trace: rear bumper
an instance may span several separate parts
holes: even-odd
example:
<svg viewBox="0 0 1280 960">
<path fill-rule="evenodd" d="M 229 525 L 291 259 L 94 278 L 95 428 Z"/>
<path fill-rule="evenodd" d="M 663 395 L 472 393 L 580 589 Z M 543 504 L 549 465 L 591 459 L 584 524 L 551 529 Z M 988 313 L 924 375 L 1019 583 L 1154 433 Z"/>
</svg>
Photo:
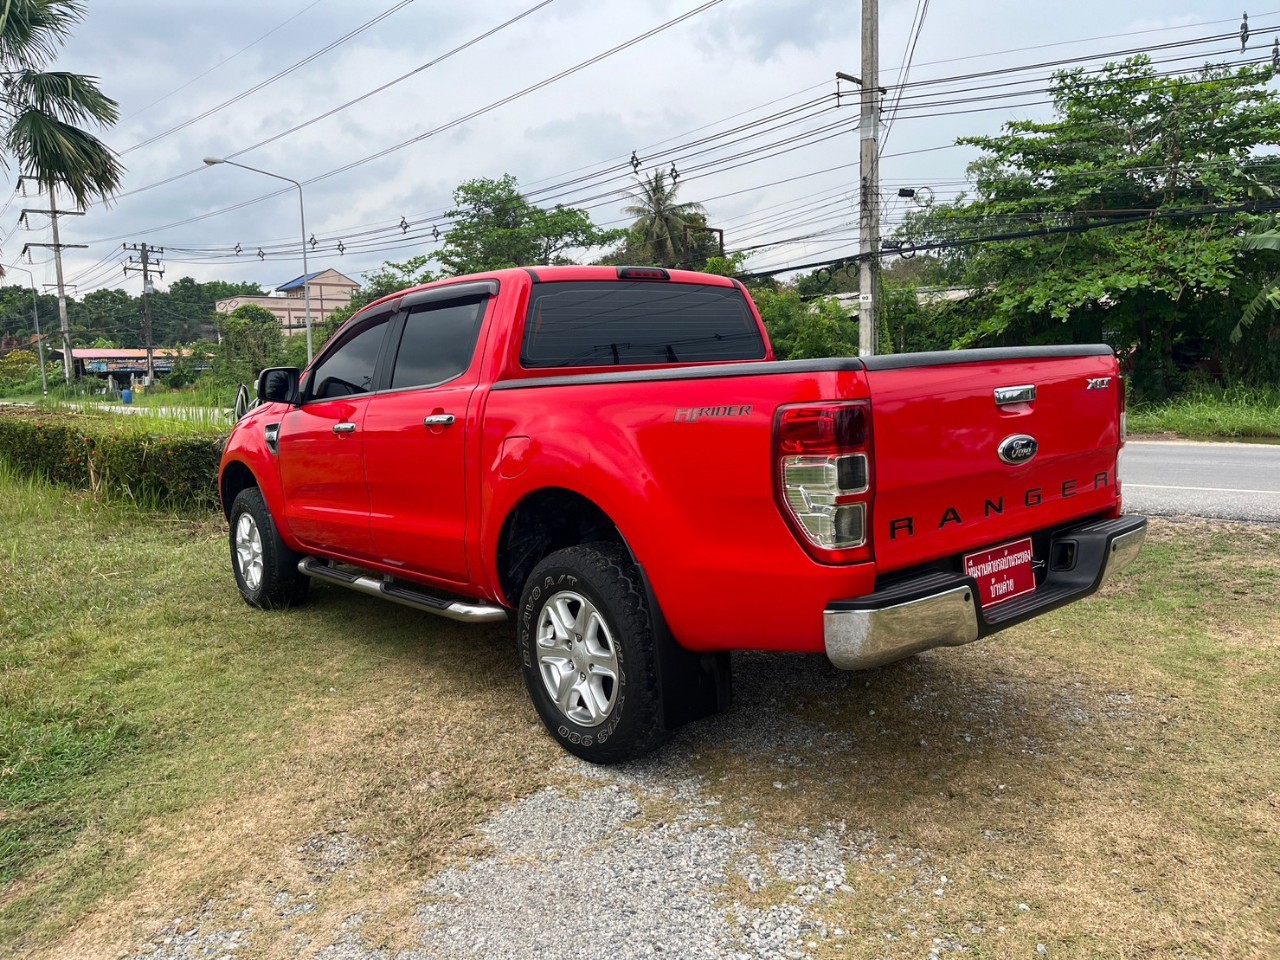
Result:
<svg viewBox="0 0 1280 960">
<path fill-rule="evenodd" d="M 867 595 L 829 603 L 824 613 L 824 640 L 828 658 L 840 669 L 868 669 L 935 647 L 964 645 L 1093 593 L 1139 554 L 1147 529 L 1146 517 L 1125 516 L 1062 529 L 1052 535 L 1050 557 L 1071 554 L 1071 566 L 1050 570 L 1034 592 L 983 611 L 977 601 L 978 592 L 975 580 L 960 573 L 934 571 L 901 580 Z"/>
</svg>

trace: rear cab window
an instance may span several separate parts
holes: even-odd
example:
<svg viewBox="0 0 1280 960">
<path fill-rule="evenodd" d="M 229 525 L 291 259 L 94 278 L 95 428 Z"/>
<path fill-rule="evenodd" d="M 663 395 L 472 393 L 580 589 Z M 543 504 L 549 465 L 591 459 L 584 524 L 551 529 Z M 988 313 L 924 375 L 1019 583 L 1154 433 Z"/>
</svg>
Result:
<svg viewBox="0 0 1280 960">
<path fill-rule="evenodd" d="M 589 367 L 759 360 L 766 358 L 766 347 L 756 320 L 739 288 L 653 281 L 566 281 L 537 284 L 532 290 L 521 352 L 521 364 L 526 368 Z"/>
</svg>

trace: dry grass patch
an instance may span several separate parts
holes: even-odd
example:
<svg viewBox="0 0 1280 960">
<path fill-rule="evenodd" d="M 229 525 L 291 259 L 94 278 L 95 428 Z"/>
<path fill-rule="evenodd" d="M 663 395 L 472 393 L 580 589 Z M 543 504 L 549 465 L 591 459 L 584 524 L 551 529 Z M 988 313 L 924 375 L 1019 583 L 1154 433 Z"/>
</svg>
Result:
<svg viewBox="0 0 1280 960">
<path fill-rule="evenodd" d="M 100 505 L 74 495 L 0 477 L 0 520 L 15 536 L 0 569 L 0 926 L 0 953 L 37 957 L 116 956 L 182 918 L 185 925 L 204 912 L 255 933 L 242 956 L 295 956 L 307 942 L 315 948 L 357 908 L 366 911 L 366 936 L 395 941 L 412 913 L 417 885 L 446 862 L 481 848 L 476 828 L 501 805 L 547 783 L 556 749 L 544 736 L 524 693 L 508 629 L 458 626 L 337 589 L 317 589 L 306 607 L 285 613 L 261 613 L 243 605 L 228 572 L 224 524 L 214 519 L 193 522 Z"/>
<path fill-rule="evenodd" d="M 785 661 L 742 658 L 739 711 L 714 729 L 689 735 L 690 763 L 705 776 L 709 791 L 758 827 L 765 845 L 840 823 L 873 839 L 849 864 L 850 892 L 839 892 L 810 907 L 826 925 L 846 932 L 817 953 L 919 958 L 938 941 L 988 957 L 1033 957 L 1040 944 L 1054 957 L 1262 957 L 1280 954 L 1280 903 L 1273 893 L 1280 870 L 1280 757 L 1275 750 L 1280 714 L 1274 638 L 1280 634 L 1280 530 L 1236 525 L 1157 523 L 1142 560 L 1103 595 L 966 649 L 936 652 L 865 674 L 838 674 L 817 657 Z M 765 890 L 785 902 L 790 890 Z"/>
</svg>

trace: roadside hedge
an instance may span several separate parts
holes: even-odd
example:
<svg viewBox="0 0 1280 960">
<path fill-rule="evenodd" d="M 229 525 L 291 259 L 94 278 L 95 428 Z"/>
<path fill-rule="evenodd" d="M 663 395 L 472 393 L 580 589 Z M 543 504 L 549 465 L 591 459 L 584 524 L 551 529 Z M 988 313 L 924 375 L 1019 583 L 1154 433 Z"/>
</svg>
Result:
<svg viewBox="0 0 1280 960">
<path fill-rule="evenodd" d="M 155 434 L 115 419 L 69 413 L 40 411 L 14 407 L 0 411 L 0 459 L 22 476 L 39 478 L 59 484 L 90 491 L 96 496 L 131 500 L 151 508 L 208 509 L 218 504 L 217 475 L 225 437 L 198 433 Z"/>
</svg>

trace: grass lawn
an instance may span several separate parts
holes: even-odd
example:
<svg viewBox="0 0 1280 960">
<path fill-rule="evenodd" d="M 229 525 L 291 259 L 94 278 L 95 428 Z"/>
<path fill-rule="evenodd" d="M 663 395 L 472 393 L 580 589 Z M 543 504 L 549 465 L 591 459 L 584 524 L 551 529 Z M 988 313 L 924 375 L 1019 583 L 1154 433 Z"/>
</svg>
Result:
<svg viewBox="0 0 1280 960">
<path fill-rule="evenodd" d="M 700 750 L 699 762 L 725 807 L 777 840 L 824 833 L 833 822 L 868 837 L 866 858 L 848 868 L 851 890 L 828 899 L 820 917 L 850 934 L 840 945 L 821 944 L 815 956 L 922 957 L 935 936 L 981 957 L 1034 957 L 1042 943 L 1052 958 L 1273 958 L 1280 955 L 1280 750 L 1280 529 L 1227 523 L 1154 521 L 1143 556 L 1100 595 L 965 648 L 931 653 L 864 674 L 834 674 L 786 707 L 821 750 L 820 759 L 798 764 L 793 748 L 765 758 L 720 742 Z M 791 903 L 789 888 L 735 892 L 734 896 L 760 908 Z M 783 685 L 771 676 L 762 698 Z"/>
<path fill-rule="evenodd" d="M 1163 404 L 1133 404 L 1128 411 L 1128 428 L 1131 435 L 1169 435 L 1192 439 L 1249 440 L 1280 442 L 1280 389 L 1231 388 L 1194 391 Z"/>
<path fill-rule="evenodd" d="M 159 924 L 177 903 L 198 904 L 226 887 L 272 876 L 254 863 L 345 824 L 351 834 L 379 851 L 376 885 L 388 891 L 467 849 L 472 826 L 502 803 L 538 788 L 555 748 L 532 727 L 537 720 L 518 682 L 508 629 L 468 629 L 343 591 L 316 591 L 314 602 L 295 612 L 263 614 L 242 604 L 230 576 L 222 517 L 195 520 L 144 514 L 5 476 L 0 465 L 0 592 L 0 953 L 48 949 L 50 957 L 74 955 L 56 943 L 77 924 L 85 943 L 98 945 Z"/>
<path fill-rule="evenodd" d="M 231 581 L 222 521 L 146 514 L 11 478 L 0 475 L 0 956 L 121 957 L 176 917 L 193 917 L 210 902 L 263 919 L 256 944 L 239 957 L 295 956 L 303 932 L 315 949 L 336 942 L 343 918 L 364 910 L 367 934 L 390 951 L 412 946 L 423 878 L 482 847 L 478 827 L 502 805 L 567 777 L 559 753 L 538 725 L 519 680 L 509 628 L 460 626 L 336 588 L 317 588 L 304 608 L 280 614 L 249 610 Z M 650 770 L 696 778 L 726 821 L 749 823 L 762 846 L 842 825 L 873 838 L 865 861 L 849 863 L 849 887 L 811 908 L 849 933 L 840 948 L 820 943 L 816 956 L 924 956 L 903 928 L 939 929 L 978 956 L 1032 957 L 1041 942 L 1056 957 L 1266 957 L 1280 947 L 1280 750 L 1280 530 L 1243 524 L 1157 523 L 1142 558 L 1101 596 L 980 643 L 856 675 L 833 671 L 822 658 L 741 657 L 736 704 L 727 716 L 690 727 Z M 272 903 L 316 873 L 318 856 L 338 862 L 312 908 L 276 931 Z M 760 905 L 786 902 L 785 891 L 735 889 L 725 896 Z M 754 716 L 785 725 L 784 747 L 758 736 Z M 338 856 L 349 839 L 357 863 Z"/>
</svg>

